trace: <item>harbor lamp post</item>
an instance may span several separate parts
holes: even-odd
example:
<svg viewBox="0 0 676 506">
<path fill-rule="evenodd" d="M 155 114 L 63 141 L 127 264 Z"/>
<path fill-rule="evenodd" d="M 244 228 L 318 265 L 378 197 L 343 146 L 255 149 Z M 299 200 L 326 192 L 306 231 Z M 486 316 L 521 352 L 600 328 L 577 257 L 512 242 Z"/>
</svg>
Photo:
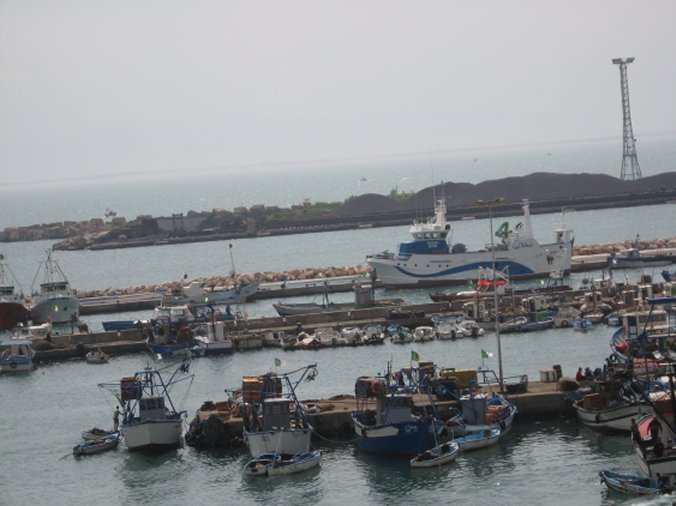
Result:
<svg viewBox="0 0 676 506">
<path fill-rule="evenodd" d="M 476 201 L 476 205 L 482 207 L 488 207 L 489 217 L 491 243 L 492 270 L 494 301 L 495 323 L 495 329 L 497 341 L 498 365 L 498 376 L 500 392 L 505 394 L 501 347 L 501 343 L 499 323 L 499 313 L 498 294 L 496 280 L 496 260 L 494 238 L 492 216 L 492 207 L 496 205 L 501 205 L 505 203 L 505 198 L 497 198 L 488 201 L 480 200 Z"/>
</svg>

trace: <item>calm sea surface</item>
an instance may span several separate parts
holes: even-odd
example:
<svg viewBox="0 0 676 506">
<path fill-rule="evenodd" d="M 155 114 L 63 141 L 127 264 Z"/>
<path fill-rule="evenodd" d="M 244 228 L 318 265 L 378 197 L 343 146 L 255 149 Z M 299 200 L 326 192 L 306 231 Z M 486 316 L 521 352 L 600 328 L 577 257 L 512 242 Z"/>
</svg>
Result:
<svg viewBox="0 0 676 506">
<path fill-rule="evenodd" d="M 243 451 L 199 451 L 186 447 L 158 455 L 127 452 L 123 444 L 115 451 L 76 460 L 70 453 L 83 429 L 111 425 L 115 399 L 97 387 L 97 383 L 114 381 L 144 367 L 148 356 L 131 355 L 113 358 L 108 364 L 98 366 L 72 361 L 43 366 L 28 375 L 0 377 L 0 427 L 0 504 L 217 504 L 399 504 L 422 503 L 581 504 L 671 504 L 671 499 L 636 499 L 608 492 L 596 477 L 599 469 L 639 472 L 626 436 L 600 436 L 567 417 L 538 423 L 519 418 L 512 433 L 497 447 L 463 455 L 452 465 L 433 470 L 412 472 L 406 459 L 387 459 L 361 452 L 350 442 L 315 441 L 324 454 L 321 468 L 288 478 L 250 479 L 241 472 L 248 455 Z M 335 201 L 366 192 L 388 193 L 393 188 L 417 191 L 440 180 L 473 182 L 536 171 L 619 173 L 619 146 L 612 142 L 575 146 L 552 146 L 535 149 L 462 153 L 408 160 L 366 161 L 311 167 L 278 167 L 221 174 L 174 175 L 133 180 L 1 189 L 0 227 L 99 216 L 109 207 L 128 217 L 261 203 L 289 206 L 307 197 L 314 201 Z M 411 349 L 445 367 L 475 367 L 481 364 L 481 348 L 496 353 L 496 337 L 491 333 L 476 339 L 408 345 L 287 352 L 266 350 L 193 361 L 195 380 L 189 392 L 175 390 L 174 397 L 191 417 L 204 400 L 223 400 L 223 389 L 236 386 L 242 376 L 271 370 L 275 357 L 284 359 L 287 371 L 316 361 L 320 372 L 316 381 L 300 385 L 299 396 L 305 399 L 352 393 L 356 376 L 382 372 L 390 359 L 396 368 L 408 365 Z M 92 252 L 58 252 L 54 255 L 76 289 L 117 288 L 175 280 L 185 273 L 192 277 L 225 274 L 231 269 L 227 242 L 206 243 Z M 236 270 L 240 273 L 361 264 L 368 253 L 389 249 L 408 236 L 408 227 L 387 228 L 232 241 Z M 569 376 L 580 366 L 599 366 L 607 355 L 611 329 L 601 326 L 586 334 L 563 330 L 501 336 L 505 375 L 526 374 L 538 381 L 540 371 L 558 363 Z M 676 204 L 532 217 L 536 237 L 544 242 L 553 238 L 552 225 L 563 219 L 575 232 L 577 244 L 595 244 L 642 238 L 676 237 Z M 0 244 L 14 274 L 28 293 L 38 266 L 51 242 Z M 676 143 L 673 139 L 645 141 L 639 154 L 645 176 L 674 169 Z M 490 241 L 488 220 L 453 222 L 453 240 L 477 249 Z M 428 290 L 386 291 L 383 296 L 401 296 L 412 302 L 429 301 Z M 259 301 L 245 307 L 251 316 L 274 314 L 270 301 Z M 102 319 L 144 317 L 148 314 L 131 313 L 88 318 L 91 329 L 98 329 Z M 572 276 L 571 285 L 601 273 Z M 350 294 L 335 294 L 334 300 L 349 300 Z M 632 281 L 641 273 L 627 272 Z M 498 368 L 495 358 L 486 364 Z M 322 185 L 315 182 L 320 169 Z"/>
</svg>

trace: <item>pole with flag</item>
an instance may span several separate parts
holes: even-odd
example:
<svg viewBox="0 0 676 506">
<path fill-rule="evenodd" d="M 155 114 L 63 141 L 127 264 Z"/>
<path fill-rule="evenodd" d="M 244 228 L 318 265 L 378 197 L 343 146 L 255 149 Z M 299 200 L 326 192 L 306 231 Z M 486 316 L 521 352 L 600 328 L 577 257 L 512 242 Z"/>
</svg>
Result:
<svg viewBox="0 0 676 506">
<path fill-rule="evenodd" d="M 421 357 L 420 356 L 416 351 L 411 350 L 411 365 L 413 361 L 418 362 L 419 362 Z"/>
</svg>

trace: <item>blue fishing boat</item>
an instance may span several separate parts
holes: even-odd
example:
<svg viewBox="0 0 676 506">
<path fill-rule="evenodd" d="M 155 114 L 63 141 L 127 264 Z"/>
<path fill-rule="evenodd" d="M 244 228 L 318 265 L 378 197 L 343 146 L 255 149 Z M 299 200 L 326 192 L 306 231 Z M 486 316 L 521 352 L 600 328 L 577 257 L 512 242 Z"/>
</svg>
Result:
<svg viewBox="0 0 676 506">
<path fill-rule="evenodd" d="M 601 482 L 606 484 L 608 488 L 624 493 L 640 495 L 652 495 L 669 493 L 673 490 L 668 485 L 662 484 L 657 480 L 638 475 L 622 474 L 610 471 L 600 471 L 599 475 Z"/>
<path fill-rule="evenodd" d="M 432 416 L 414 414 L 413 394 L 402 387 L 390 384 L 391 375 L 389 370 L 387 376 L 365 377 L 358 378 L 355 385 L 356 409 L 351 415 L 354 429 L 357 437 L 356 443 L 359 448 L 369 452 L 385 454 L 418 454 L 435 446 L 435 422 Z"/>
<path fill-rule="evenodd" d="M 466 433 L 464 436 L 454 438 L 453 441 L 459 446 L 460 450 L 465 451 L 474 450 L 491 446 L 497 443 L 501 436 L 501 430 L 496 427 L 486 427 Z"/>
<path fill-rule="evenodd" d="M 115 448 L 119 442 L 119 433 L 115 432 L 94 440 L 88 439 L 73 447 L 73 454 L 78 456 L 81 455 L 87 455 L 97 453 Z"/>
</svg>

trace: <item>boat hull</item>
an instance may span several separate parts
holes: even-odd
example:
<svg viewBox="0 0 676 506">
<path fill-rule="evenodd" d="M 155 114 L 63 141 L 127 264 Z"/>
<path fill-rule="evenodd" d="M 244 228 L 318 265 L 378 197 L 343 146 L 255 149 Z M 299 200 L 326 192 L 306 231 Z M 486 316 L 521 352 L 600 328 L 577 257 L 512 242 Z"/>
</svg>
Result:
<svg viewBox="0 0 676 506">
<path fill-rule="evenodd" d="M 13 358 L 15 359 L 0 360 L 0 373 L 24 372 L 28 372 L 32 370 L 34 366 L 32 359 L 20 358 Z"/>
<path fill-rule="evenodd" d="M 9 330 L 14 328 L 20 323 L 26 323 L 30 317 L 29 309 L 22 303 L 17 301 L 0 301 L 0 330 Z"/>
<path fill-rule="evenodd" d="M 457 456 L 459 452 L 459 447 L 457 443 L 449 442 L 438 446 L 411 459 L 410 464 L 412 468 L 426 468 L 435 467 L 446 464 L 454 460 Z"/>
<path fill-rule="evenodd" d="M 269 453 L 273 452 L 277 453 L 293 455 L 300 453 L 308 453 L 310 450 L 310 442 L 313 428 L 309 425 L 306 429 L 288 429 L 264 431 L 256 432 L 244 431 L 245 440 L 250 452 L 253 457 L 257 457 L 265 453 Z"/>
<path fill-rule="evenodd" d="M 475 450 L 487 447 L 497 443 L 500 439 L 501 435 L 500 429 L 494 428 L 485 431 L 470 433 L 462 437 L 452 440 L 459 445 L 460 450 L 467 451 Z M 490 434 L 486 434 L 487 431 Z"/>
<path fill-rule="evenodd" d="M 249 462 L 245 467 L 246 474 L 253 476 L 265 476 L 288 475 L 308 470 L 319 465 L 321 460 L 321 454 L 318 450 L 312 452 L 294 455 L 291 459 L 286 461 L 279 455 L 275 453 L 265 454 Z"/>
<path fill-rule="evenodd" d="M 71 296 L 51 296 L 47 297 L 38 297 L 35 304 L 31 308 L 30 312 L 33 323 L 40 324 L 50 321 L 54 324 L 59 324 L 70 323 L 77 320 L 79 316 L 79 301 L 77 297 Z"/>
<path fill-rule="evenodd" d="M 357 438 L 356 443 L 359 448 L 372 453 L 402 455 L 418 454 L 434 446 L 434 435 L 432 431 L 432 420 L 428 418 L 400 422 L 376 426 L 364 425 L 353 415 L 353 425 Z"/>
<path fill-rule="evenodd" d="M 76 455 L 88 455 L 97 453 L 115 448 L 119 442 L 119 435 L 116 433 L 99 440 L 88 440 L 74 447 L 72 452 Z"/>
<path fill-rule="evenodd" d="M 608 471 L 600 471 L 599 476 L 608 488 L 624 493 L 642 495 L 653 495 L 663 493 L 655 480 L 633 475 L 625 475 Z"/>
<path fill-rule="evenodd" d="M 377 271 L 378 278 L 384 286 L 431 286 L 447 284 L 465 284 L 470 280 L 478 280 L 485 276 L 486 269 L 493 269 L 493 257 L 490 251 L 442 254 L 413 254 L 406 258 L 401 257 L 383 258 L 376 256 L 369 257 L 367 261 L 371 267 Z M 564 245 L 555 243 L 542 245 L 535 244 L 527 247 L 514 248 L 497 252 L 495 260 L 495 270 L 508 272 L 511 280 L 528 279 L 548 277 L 552 269 L 552 265 L 548 259 L 553 252 L 565 247 L 562 269 L 564 274 L 570 273 L 572 244 Z"/>
<path fill-rule="evenodd" d="M 180 446 L 182 439 L 182 421 L 179 417 L 175 419 L 151 421 L 146 421 L 138 423 L 123 424 L 120 429 L 129 450 L 136 450 L 154 448 L 166 448 Z"/>
<path fill-rule="evenodd" d="M 586 425 L 597 430 L 605 430 L 629 432 L 631 429 L 631 418 L 638 419 L 648 413 L 652 413 L 652 409 L 649 405 L 641 404 L 632 404 L 622 405 L 612 409 L 594 410 L 589 410 L 584 408 L 578 403 L 576 407 L 578 418 Z"/>
</svg>

